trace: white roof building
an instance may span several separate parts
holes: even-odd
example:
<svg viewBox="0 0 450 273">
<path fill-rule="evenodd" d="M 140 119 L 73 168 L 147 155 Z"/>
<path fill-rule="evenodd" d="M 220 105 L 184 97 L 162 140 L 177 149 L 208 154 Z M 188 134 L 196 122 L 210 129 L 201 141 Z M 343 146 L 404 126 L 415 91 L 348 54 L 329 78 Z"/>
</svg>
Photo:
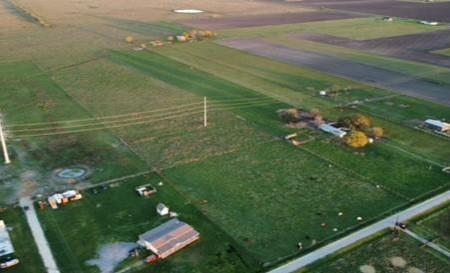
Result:
<svg viewBox="0 0 450 273">
<path fill-rule="evenodd" d="M 15 257 L 14 253 L 15 251 L 10 238 L 9 233 L 5 224 L 3 220 L 0 220 L 0 268 L 6 268 L 10 267 L 19 263 L 19 260 Z"/>
<path fill-rule="evenodd" d="M 157 213 L 162 216 L 168 215 L 169 213 L 169 208 L 165 205 L 163 203 L 159 203 L 156 208 Z"/>
<path fill-rule="evenodd" d="M 319 126 L 319 130 L 320 129 L 325 132 L 329 133 L 340 138 L 343 138 L 347 133 L 341 129 L 335 127 L 329 124 L 323 124 Z"/>
<path fill-rule="evenodd" d="M 430 127 L 435 130 L 441 131 L 442 132 L 449 131 L 450 129 L 450 124 L 445 122 L 440 121 L 438 120 L 428 119 L 426 120 L 425 121 L 426 125 Z"/>
</svg>

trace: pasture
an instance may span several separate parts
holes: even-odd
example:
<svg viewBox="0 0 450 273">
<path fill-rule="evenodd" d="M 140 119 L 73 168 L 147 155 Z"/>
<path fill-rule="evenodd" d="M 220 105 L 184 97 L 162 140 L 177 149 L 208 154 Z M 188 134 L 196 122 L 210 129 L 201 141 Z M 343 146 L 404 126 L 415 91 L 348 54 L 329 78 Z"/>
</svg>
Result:
<svg viewBox="0 0 450 273">
<path fill-rule="evenodd" d="M 390 193 L 366 182 L 338 167 L 303 150 L 296 150 L 286 143 L 273 142 L 255 146 L 199 163 L 187 165 L 163 172 L 181 191 L 198 204 L 206 215 L 230 234 L 262 262 L 273 263 L 279 258 L 298 253 L 297 243 L 302 242 L 306 251 L 325 240 L 330 240 L 361 224 L 355 219 L 361 215 L 366 221 L 376 217 L 382 212 L 401 204 L 402 200 Z M 338 212 L 343 212 L 345 216 L 339 216 Z M 326 226 L 322 227 L 323 222 Z"/>
<path fill-rule="evenodd" d="M 362 245 L 345 253 L 339 255 L 327 263 L 323 263 L 305 272 L 323 273 L 334 272 L 338 273 L 351 272 L 367 273 L 372 272 L 386 273 L 390 272 L 411 273 L 429 272 L 442 273 L 447 272 L 450 265 L 448 261 L 440 258 L 433 252 L 420 245 L 413 239 L 402 233 L 399 238 L 395 238 L 393 234 L 388 234 Z"/>
</svg>

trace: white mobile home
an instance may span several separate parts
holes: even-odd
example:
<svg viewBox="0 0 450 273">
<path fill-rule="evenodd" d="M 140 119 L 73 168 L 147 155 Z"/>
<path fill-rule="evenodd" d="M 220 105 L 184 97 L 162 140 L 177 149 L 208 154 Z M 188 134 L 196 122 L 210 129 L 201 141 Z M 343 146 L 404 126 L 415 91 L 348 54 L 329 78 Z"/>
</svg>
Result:
<svg viewBox="0 0 450 273">
<path fill-rule="evenodd" d="M 341 129 L 339 128 L 337 128 L 329 124 L 323 124 L 319 126 L 319 130 L 320 129 L 325 132 L 329 133 L 340 138 L 343 138 L 347 133 Z"/>
<path fill-rule="evenodd" d="M 426 121 L 425 119 L 425 124 L 426 124 L 428 128 L 441 132 L 443 132 L 450 131 L 450 124 L 445 122 L 439 121 L 440 120 L 427 119 Z"/>
<path fill-rule="evenodd" d="M 11 267 L 18 264 L 20 260 L 16 258 L 14 248 L 11 241 L 8 231 L 8 230 L 3 220 L 0 220 L 0 269 L 3 269 Z"/>
</svg>

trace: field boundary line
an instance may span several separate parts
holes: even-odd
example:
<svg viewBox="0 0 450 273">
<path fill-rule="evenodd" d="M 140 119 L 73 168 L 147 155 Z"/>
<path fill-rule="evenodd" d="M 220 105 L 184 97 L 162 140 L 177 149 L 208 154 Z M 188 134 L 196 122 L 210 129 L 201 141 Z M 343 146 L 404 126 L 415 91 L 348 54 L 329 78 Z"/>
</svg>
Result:
<svg viewBox="0 0 450 273">
<path fill-rule="evenodd" d="M 449 258 L 450 258 L 450 252 L 438 245 L 425 239 L 424 238 L 408 229 L 406 229 L 396 228 L 404 233 L 428 247 L 432 249 Z"/>
<path fill-rule="evenodd" d="M 308 254 L 280 266 L 266 273 L 290 273 L 306 267 L 316 262 L 329 257 L 335 253 L 356 244 L 369 237 L 396 225 L 396 223 L 408 221 L 426 213 L 450 201 L 450 191 L 446 191 L 446 192 L 439 194 L 418 204 L 412 206 L 402 211 L 387 217 L 371 225 L 357 231 L 347 236 L 322 247 Z"/>
</svg>

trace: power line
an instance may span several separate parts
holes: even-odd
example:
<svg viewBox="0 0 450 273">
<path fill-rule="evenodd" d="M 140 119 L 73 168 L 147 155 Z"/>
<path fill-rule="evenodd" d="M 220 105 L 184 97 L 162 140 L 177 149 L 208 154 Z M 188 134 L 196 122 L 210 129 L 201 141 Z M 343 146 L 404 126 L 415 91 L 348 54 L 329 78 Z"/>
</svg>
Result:
<svg viewBox="0 0 450 273">
<path fill-rule="evenodd" d="M 144 124 L 148 124 L 161 121 L 171 120 L 175 119 L 199 114 L 204 113 L 204 111 L 197 111 L 176 115 L 168 116 L 160 118 L 141 121 L 135 122 L 130 122 L 123 124 L 113 125 L 109 126 L 100 124 L 102 126 L 98 128 L 88 128 L 75 130 L 48 132 L 33 134 L 19 134 L 15 136 L 15 138 L 26 137 L 39 137 L 44 136 L 63 135 L 68 134 L 83 133 L 102 130 L 120 128 L 127 127 Z M 231 105 L 223 105 L 218 107 L 212 108 L 211 112 L 212 111 L 222 111 L 238 109 L 249 108 L 253 107 L 269 105 L 274 104 L 281 104 L 284 102 L 274 101 L 272 99 L 272 102 L 264 101 L 249 103 L 232 104 Z M 62 128 L 53 128 L 53 130 L 57 130 Z"/>
<path fill-rule="evenodd" d="M 85 123 L 70 125 L 35 128 L 15 129 L 9 131 L 13 133 L 33 132 L 37 132 L 51 130 L 74 129 L 85 127 L 112 125 L 118 123 L 122 123 L 131 121 L 135 121 L 152 118 L 157 118 L 171 114 L 182 112 L 194 111 L 195 110 L 200 110 L 202 106 L 200 105 L 185 110 L 181 108 L 174 111 L 167 112 L 163 112 L 162 113 L 163 109 L 159 109 L 159 114 L 144 114 L 140 115 L 136 113 L 104 117 L 100 118 L 97 120 L 92 119 Z M 262 102 L 273 101 L 272 99 L 264 99 L 266 100 L 261 100 L 249 102 L 239 102 L 235 103 L 225 104 L 221 102 L 212 102 L 208 104 L 215 106 L 225 105 L 230 106 L 236 106 Z M 75 123 L 75 120 L 70 120 L 62 123 Z M 53 122 L 48 124 L 56 125 L 60 123 Z M 106 121 L 101 120 L 106 120 L 115 118 L 117 120 Z M 120 119 L 116 117 L 120 116 L 127 119 Z M 164 109 L 172 109 L 172 107 Z M 156 113 L 156 111 L 152 111 L 152 113 Z M 125 118 L 127 117 L 132 117 L 130 118 Z M 184 105 L 183 107 L 188 106 Z M 148 111 L 144 112 L 148 113 Z"/>
</svg>

